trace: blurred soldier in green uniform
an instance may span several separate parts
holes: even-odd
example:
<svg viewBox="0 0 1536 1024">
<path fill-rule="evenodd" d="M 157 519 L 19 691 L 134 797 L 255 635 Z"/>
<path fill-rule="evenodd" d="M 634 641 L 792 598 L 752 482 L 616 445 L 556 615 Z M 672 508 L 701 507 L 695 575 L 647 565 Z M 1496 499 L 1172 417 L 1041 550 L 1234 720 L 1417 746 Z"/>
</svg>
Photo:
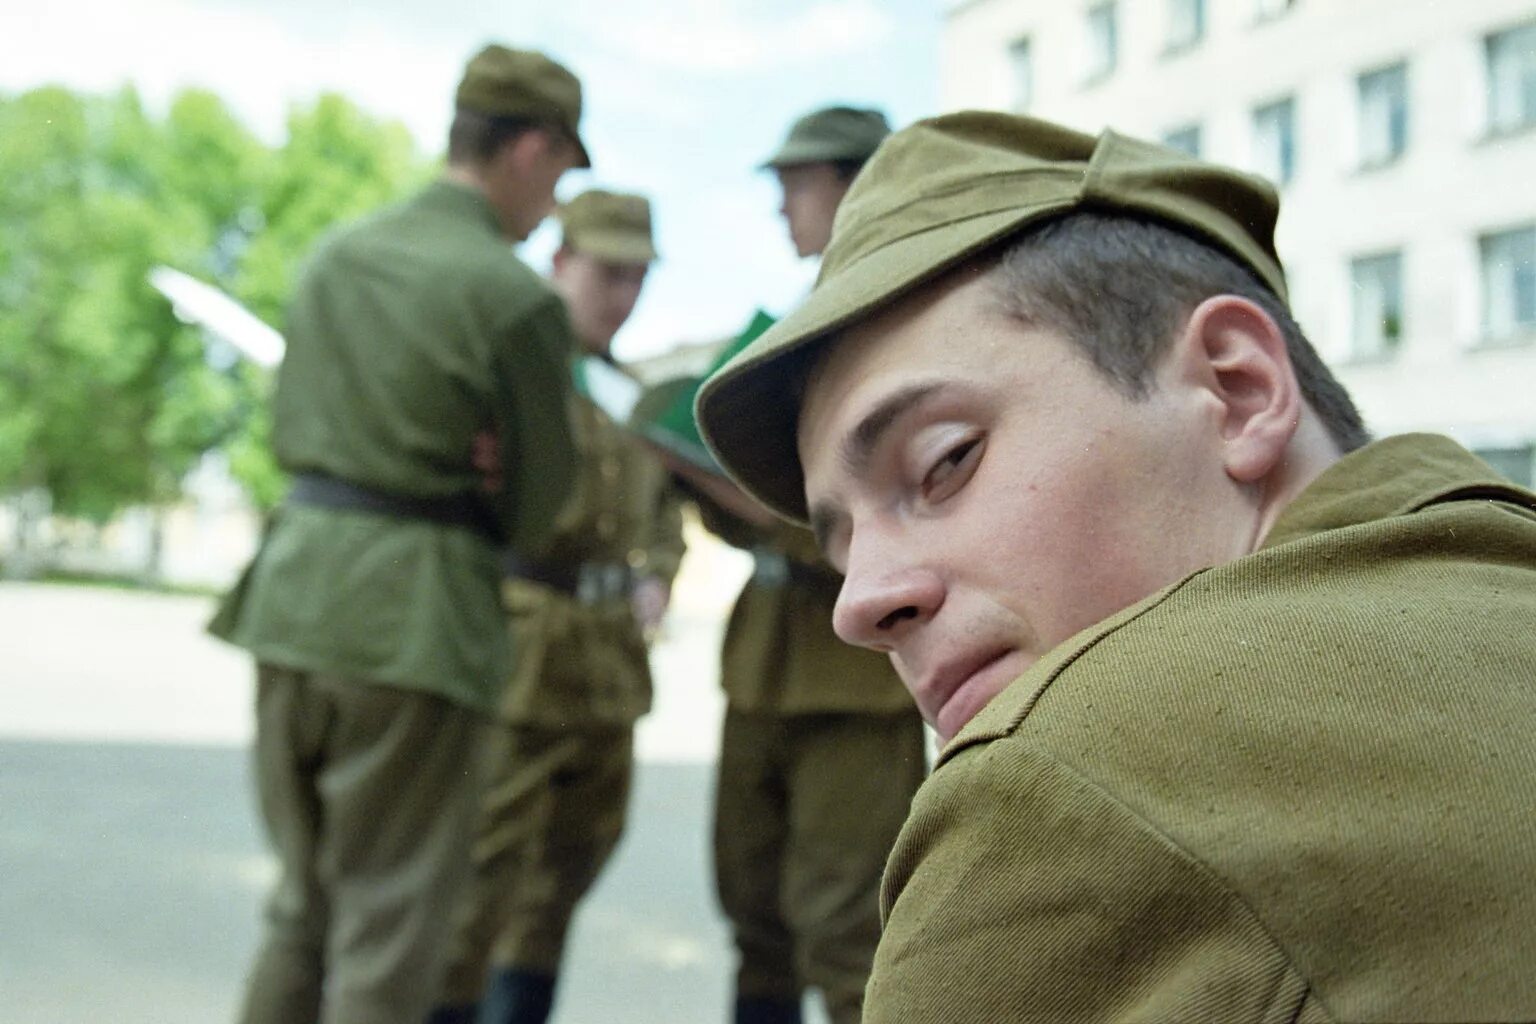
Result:
<svg viewBox="0 0 1536 1024">
<path fill-rule="evenodd" d="M 704 435 L 723 466 L 766 505 L 814 527 L 823 551 L 846 575 L 834 617 L 839 636 L 888 654 L 947 746 L 916 799 L 884 877 L 884 927 L 864 1010 L 869 1023 L 1030 1021 L 1507 1021 L 1536 1019 L 1536 746 L 1536 495 L 1511 485 L 1449 438 L 1414 433 L 1371 442 L 1354 406 L 1291 316 L 1273 237 L 1279 202 L 1268 182 L 1108 131 L 1095 138 L 1044 121 L 975 111 L 922 121 L 887 140 L 851 189 L 811 297 L 704 384 L 696 403 Z"/>
<path fill-rule="evenodd" d="M 650 709 L 652 692 L 645 634 L 657 626 L 683 552 L 679 502 L 662 465 L 583 393 L 571 402 L 578 456 L 576 492 L 558 520 L 554 538 L 536 557 L 512 559 L 505 591 L 516 665 L 499 710 L 501 725 L 474 855 L 475 884 L 457 922 L 452 964 L 435 1022 L 479 1021 L 483 1024 L 536 1024 L 548 1018 L 570 920 L 620 839 L 630 790 L 634 723 Z M 563 240 L 554 257 L 552 283 L 567 305 L 577 337 L 588 356 L 611 363 L 611 341 L 634 309 L 654 253 L 649 203 L 643 197 L 592 190 L 573 199 L 560 212 Z"/>
<path fill-rule="evenodd" d="M 569 71 L 540 54 L 491 45 L 470 60 L 458 89 L 446 174 L 416 197 L 337 233 L 317 249 L 297 283 L 288 316 L 287 351 L 273 398 L 273 449 L 295 482 L 251 566 L 215 621 L 213 631 L 252 652 L 258 661 L 256 771 L 261 809 L 282 866 L 241 1017 L 251 1024 L 420 1022 L 438 990 L 447 959 L 450 913 L 469 880 L 469 853 L 481 789 L 477 765 L 510 665 L 500 592 L 503 549 L 528 550 L 543 542 L 573 483 L 574 454 L 566 412 L 572 338 L 564 304 L 510 249 L 553 209 L 555 184 L 565 170 L 589 163 L 577 133 L 582 91 Z M 475 459 L 486 448 L 499 456 L 500 475 L 489 479 Z"/>
<path fill-rule="evenodd" d="M 716 789 L 715 860 L 718 892 L 739 949 L 735 1013 L 736 1024 L 799 1022 L 802 990 L 820 989 L 834 1024 L 856 1023 L 879 929 L 878 888 L 883 865 L 926 768 L 921 718 L 884 656 L 844 644 L 831 630 L 831 615 L 841 578 L 823 562 L 808 531 L 788 524 L 756 528 L 705 499 L 700 505 L 707 527 L 727 541 L 752 552 L 756 567 L 730 614 L 720 671 L 727 701 Z M 881 113 L 836 106 L 809 114 L 795 124 L 779 151 L 767 163 L 783 186 L 783 213 L 799 255 L 818 255 L 830 235 L 833 216 L 854 175 L 890 130 Z"/>
</svg>

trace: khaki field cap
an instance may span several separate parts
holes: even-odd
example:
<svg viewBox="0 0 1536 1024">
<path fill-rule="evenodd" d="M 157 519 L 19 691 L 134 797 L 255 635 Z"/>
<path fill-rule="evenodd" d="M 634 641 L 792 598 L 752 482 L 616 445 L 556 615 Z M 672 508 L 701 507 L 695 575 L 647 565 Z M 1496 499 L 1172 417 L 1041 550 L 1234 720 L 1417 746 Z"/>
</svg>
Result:
<svg viewBox="0 0 1536 1024">
<path fill-rule="evenodd" d="M 539 52 L 514 49 L 490 43 L 468 62 L 455 96 L 455 107 L 493 116 L 531 118 L 556 124 L 569 135 L 579 150 L 579 167 L 591 167 L 590 158 L 578 132 L 582 105 L 581 87 L 577 78 L 566 68 Z"/>
<path fill-rule="evenodd" d="M 795 122 L 779 150 L 760 166 L 764 169 L 775 169 L 805 164 L 849 160 L 867 160 L 890 133 L 890 127 L 884 115 L 877 110 L 837 106 L 811 112 Z"/>
<path fill-rule="evenodd" d="M 799 398 L 795 391 L 806 360 L 829 335 L 871 315 L 902 295 L 1032 223 L 1079 208 L 1143 216 L 1177 227 L 1239 260 L 1284 301 L 1286 282 L 1272 241 L 1279 200 L 1264 180 L 1108 131 L 1096 138 L 1042 120 L 974 110 L 925 120 L 891 136 L 855 180 L 840 207 L 814 290 L 802 305 L 706 380 L 695 405 L 702 435 L 721 465 L 752 495 L 778 514 L 804 523 L 806 506 L 796 440 Z"/>
<path fill-rule="evenodd" d="M 611 262 L 644 264 L 658 258 L 653 241 L 650 204 L 643 196 L 593 189 L 583 193 L 562 206 L 558 215 L 566 245 L 579 252 Z"/>
</svg>

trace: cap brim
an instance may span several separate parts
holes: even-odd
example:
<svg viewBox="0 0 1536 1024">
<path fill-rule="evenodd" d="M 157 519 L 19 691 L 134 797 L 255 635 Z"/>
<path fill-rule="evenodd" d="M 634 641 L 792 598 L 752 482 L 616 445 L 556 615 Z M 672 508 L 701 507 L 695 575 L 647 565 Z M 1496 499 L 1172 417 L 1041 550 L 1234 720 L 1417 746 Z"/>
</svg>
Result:
<svg viewBox="0 0 1536 1024">
<path fill-rule="evenodd" d="M 803 303 L 704 383 L 694 407 L 706 445 L 736 483 L 776 514 L 804 524 L 808 519 L 796 434 L 799 408 L 789 391 L 801 366 L 832 333 L 866 317 L 1027 224 L 1074 206 L 1075 196 L 1064 195 L 1057 201 L 996 211 L 940 225 L 900 239 L 841 269 L 833 281 L 813 291 Z"/>
<path fill-rule="evenodd" d="M 874 152 L 873 148 L 863 149 L 851 148 L 845 144 L 833 145 L 802 145 L 786 146 L 757 166 L 759 170 L 774 170 L 819 163 L 831 163 L 847 160 L 865 160 Z"/>
</svg>

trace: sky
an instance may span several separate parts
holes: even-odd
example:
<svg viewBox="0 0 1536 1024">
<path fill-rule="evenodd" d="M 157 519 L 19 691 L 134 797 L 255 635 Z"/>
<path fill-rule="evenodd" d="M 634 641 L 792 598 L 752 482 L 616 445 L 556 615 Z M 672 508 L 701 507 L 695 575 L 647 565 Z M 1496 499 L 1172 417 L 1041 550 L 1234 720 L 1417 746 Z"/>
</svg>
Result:
<svg viewBox="0 0 1536 1024">
<path fill-rule="evenodd" d="M 17 92 L 50 82 L 85 91 L 107 91 L 131 82 L 152 106 L 162 106 L 177 89 L 194 85 L 217 92 L 251 128 L 271 143 L 282 140 L 287 109 L 324 91 L 339 91 L 375 115 L 402 120 L 425 153 L 440 154 L 451 115 L 451 96 L 466 59 L 488 40 L 543 50 L 575 71 L 586 91 L 583 131 L 595 168 L 566 175 L 559 190 L 564 198 L 591 186 L 643 192 L 653 199 L 660 259 L 634 316 L 615 343 L 620 359 L 653 355 L 678 344 L 736 334 L 757 306 L 783 313 L 809 288 L 815 265 L 796 259 L 777 211 L 779 199 L 772 177 L 756 169 L 799 114 L 832 102 L 882 107 L 898 126 L 937 112 L 940 0 L 579 0 L 496 2 L 477 0 L 132 0 L 54 0 L 0 6 L 0 91 Z M 522 247 L 525 260 L 545 271 L 557 234 L 549 222 Z"/>
</svg>

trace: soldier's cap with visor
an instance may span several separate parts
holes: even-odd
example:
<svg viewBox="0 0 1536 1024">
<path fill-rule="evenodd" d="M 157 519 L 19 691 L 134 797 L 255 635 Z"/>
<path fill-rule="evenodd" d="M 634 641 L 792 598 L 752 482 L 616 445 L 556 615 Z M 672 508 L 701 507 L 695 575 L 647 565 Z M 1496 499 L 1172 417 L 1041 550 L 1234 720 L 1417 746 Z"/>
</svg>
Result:
<svg viewBox="0 0 1536 1024">
<path fill-rule="evenodd" d="M 1043 120 L 973 110 L 923 120 L 891 136 L 858 175 L 839 208 L 815 286 L 805 302 L 712 375 L 701 388 L 695 406 L 701 434 L 720 465 L 750 494 L 780 516 L 805 523 L 807 512 L 796 434 L 806 364 L 830 338 L 1030 225 L 1077 210 L 1120 213 L 1169 225 L 1233 257 L 1285 302 L 1286 284 L 1273 239 L 1279 201 L 1273 188 L 1261 178 L 1189 157 L 1177 151 L 1108 131 L 1094 137 Z"/>
<path fill-rule="evenodd" d="M 473 56 L 467 64 L 455 95 L 455 107 L 491 116 L 525 118 L 556 126 L 568 136 L 578 150 L 578 167 L 591 167 L 590 157 L 578 131 L 583 102 L 580 81 L 565 67 L 540 52 L 490 43 Z"/>
<path fill-rule="evenodd" d="M 808 113 L 797 120 L 776 152 L 760 165 L 761 170 L 774 170 L 808 164 L 868 159 L 892 132 L 884 114 L 877 110 L 847 106 L 832 106 Z"/>
<path fill-rule="evenodd" d="M 647 264 L 658 258 L 654 245 L 650 202 L 641 195 L 592 189 L 582 193 L 560 207 L 558 217 L 562 230 L 564 244 L 575 251 L 614 263 Z"/>
</svg>

